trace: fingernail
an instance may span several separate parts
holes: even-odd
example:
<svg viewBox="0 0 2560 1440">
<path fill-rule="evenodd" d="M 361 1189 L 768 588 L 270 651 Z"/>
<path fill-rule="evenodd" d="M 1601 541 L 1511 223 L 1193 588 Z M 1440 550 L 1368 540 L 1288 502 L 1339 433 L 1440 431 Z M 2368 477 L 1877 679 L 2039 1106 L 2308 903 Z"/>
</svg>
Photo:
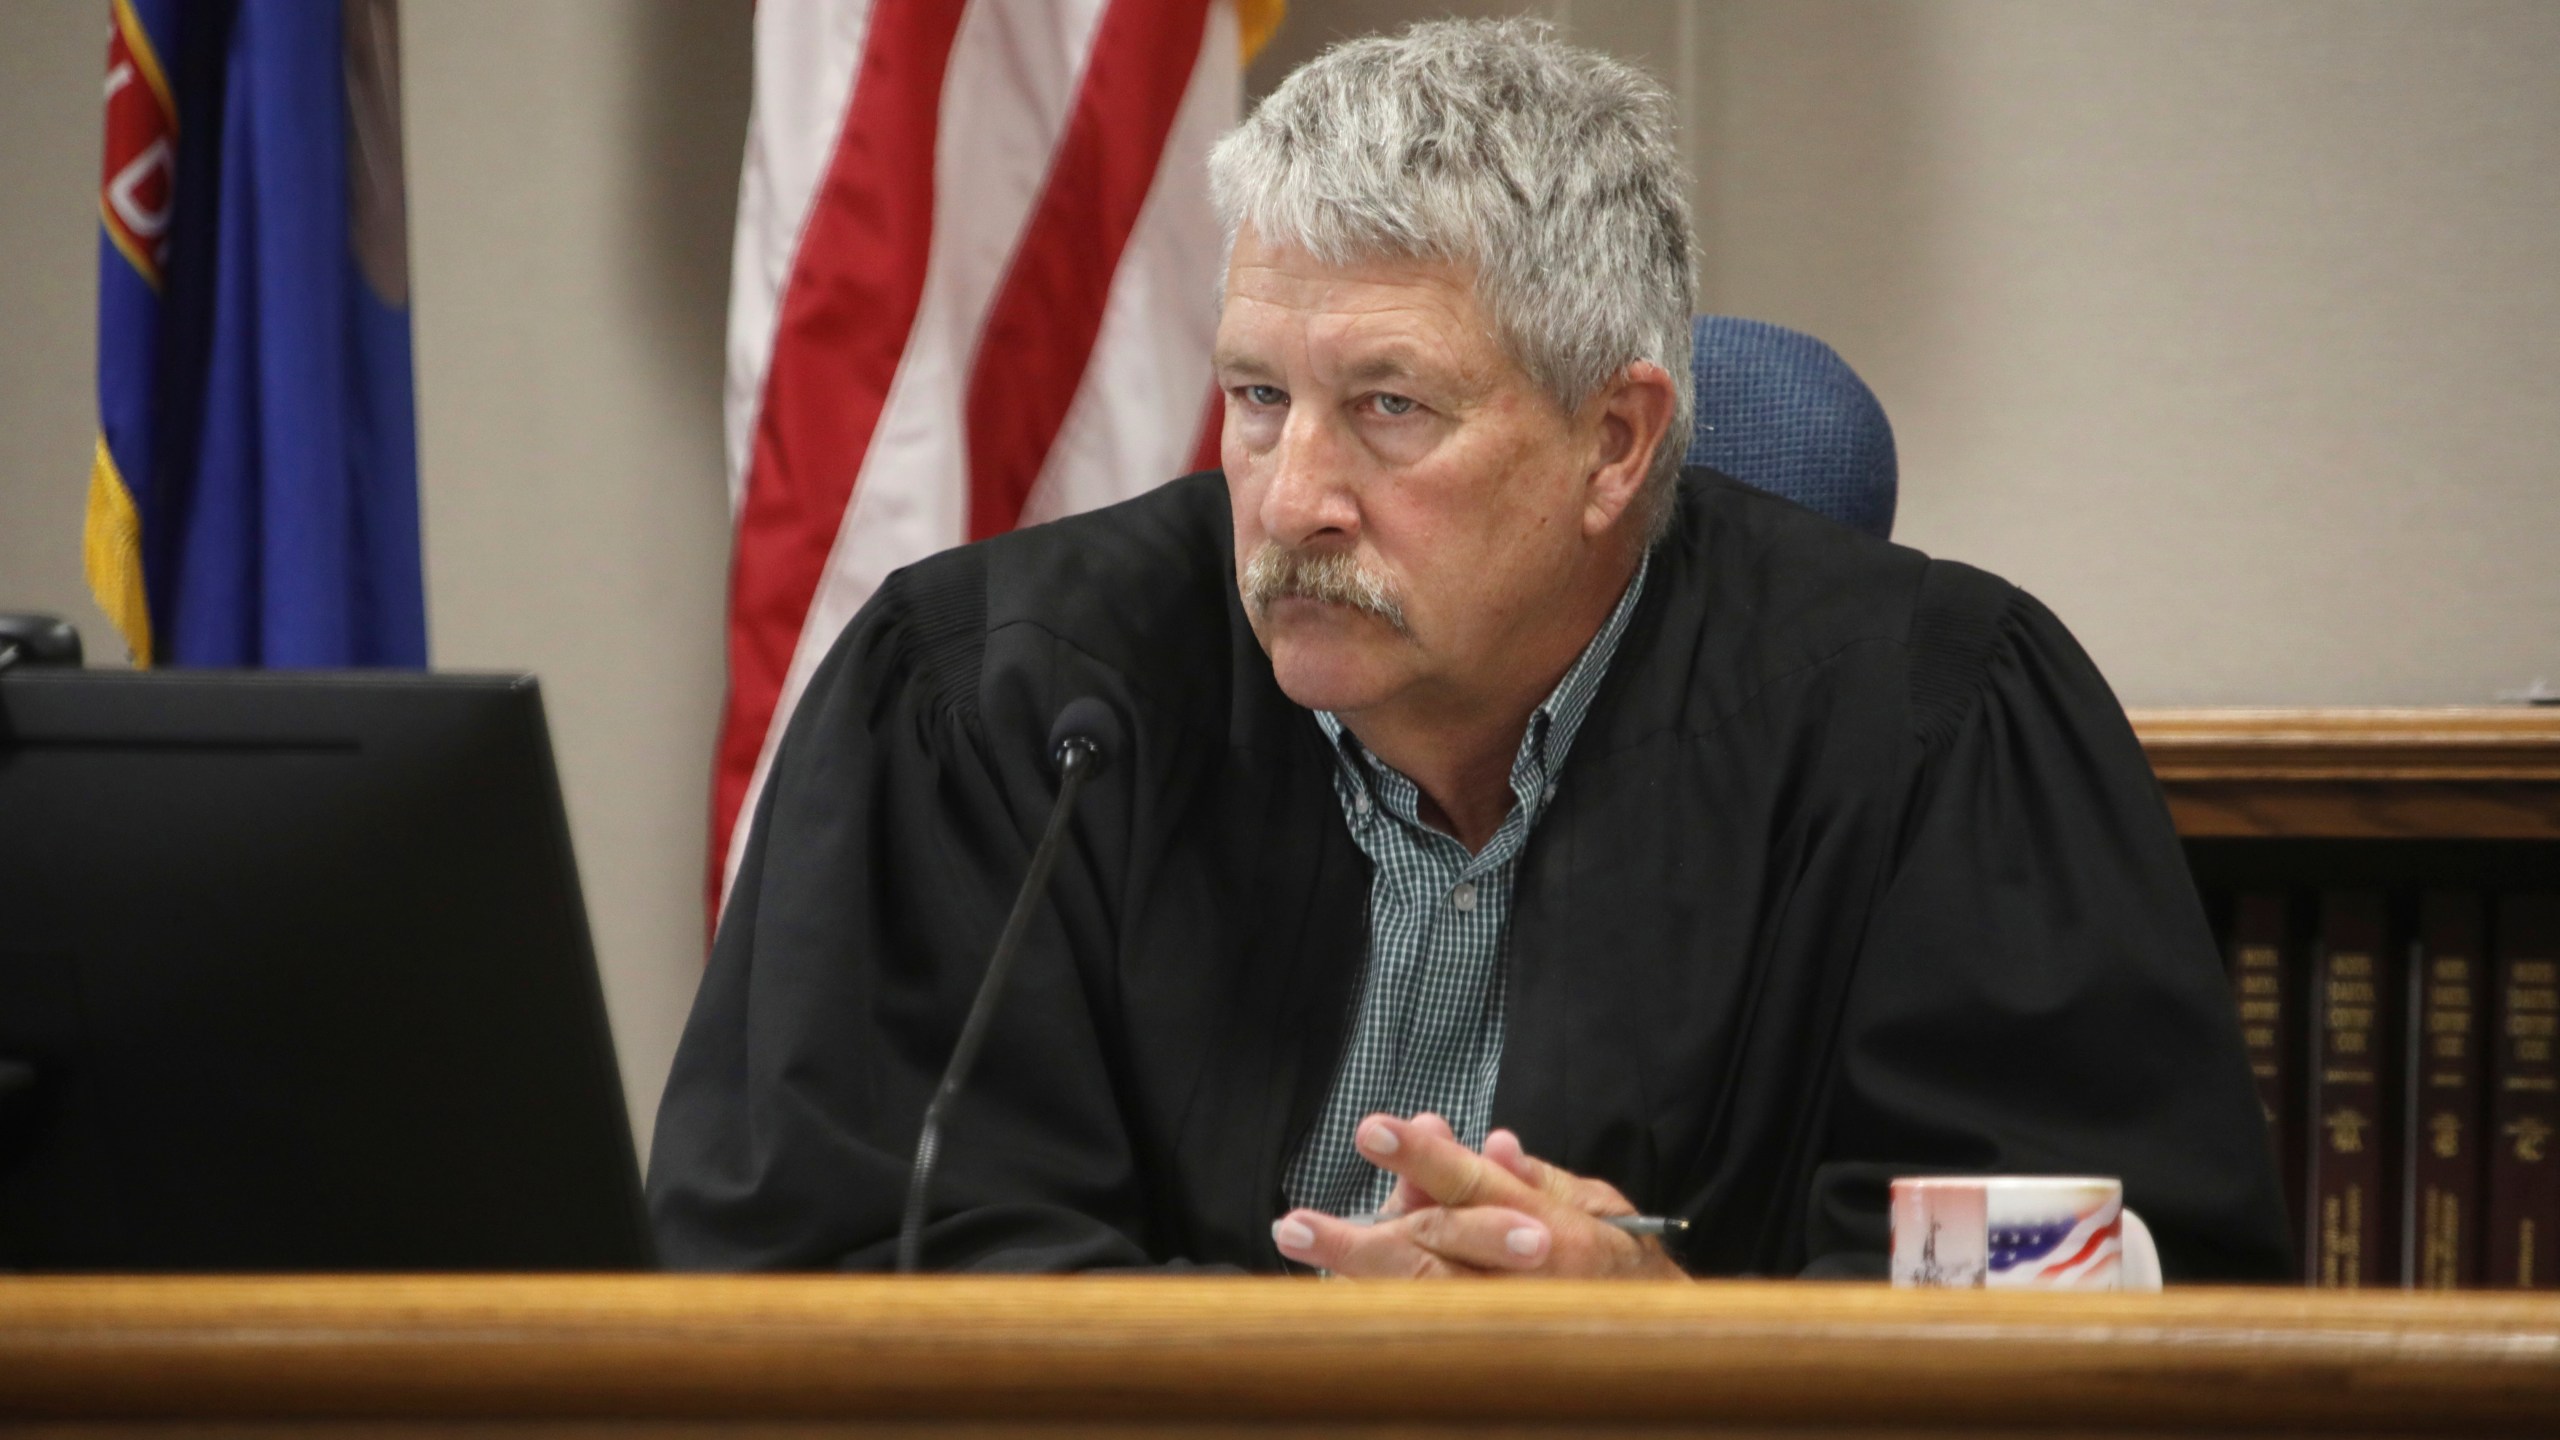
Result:
<svg viewBox="0 0 2560 1440">
<path fill-rule="evenodd" d="M 1392 1130 L 1382 1122 L 1366 1128 L 1362 1133 L 1361 1140 L 1363 1148 L 1378 1154 L 1395 1154 L 1400 1142 Z"/>
<path fill-rule="evenodd" d="M 1544 1243 L 1545 1233 L 1537 1227 L 1523 1226 L 1509 1231 L 1505 1241 L 1507 1248 L 1516 1254 L 1525 1257 L 1536 1254 Z"/>
<path fill-rule="evenodd" d="M 1304 1223 L 1284 1218 L 1273 1223 L 1272 1233 L 1275 1244 L 1284 1251 L 1304 1251 L 1311 1248 L 1316 1238 L 1312 1229 Z"/>
</svg>

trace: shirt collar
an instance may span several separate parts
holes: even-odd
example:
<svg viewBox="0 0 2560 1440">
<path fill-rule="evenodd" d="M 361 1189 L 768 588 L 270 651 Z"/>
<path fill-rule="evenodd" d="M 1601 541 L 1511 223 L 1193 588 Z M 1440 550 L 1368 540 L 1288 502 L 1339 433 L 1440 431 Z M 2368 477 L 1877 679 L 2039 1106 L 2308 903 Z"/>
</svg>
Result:
<svg viewBox="0 0 2560 1440">
<path fill-rule="evenodd" d="M 1534 715 L 1529 738 L 1539 738 L 1543 721 L 1543 752 L 1538 759 L 1549 776 L 1561 768 L 1564 758 L 1590 709 L 1639 598 L 1650 563 L 1649 549 L 1608 620 Z"/>
</svg>

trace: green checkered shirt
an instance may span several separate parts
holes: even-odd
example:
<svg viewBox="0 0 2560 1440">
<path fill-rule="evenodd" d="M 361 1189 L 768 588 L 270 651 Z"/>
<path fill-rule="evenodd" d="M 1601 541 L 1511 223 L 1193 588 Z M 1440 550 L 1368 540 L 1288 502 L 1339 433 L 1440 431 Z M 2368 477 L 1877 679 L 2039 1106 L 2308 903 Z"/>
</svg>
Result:
<svg viewBox="0 0 2560 1440">
<path fill-rule="evenodd" d="M 1331 712 L 1314 713 L 1337 755 L 1336 790 L 1353 837 L 1375 867 L 1368 905 L 1369 957 L 1350 1041 L 1320 1120 L 1291 1165 L 1285 1184 L 1289 1204 L 1344 1215 L 1379 1209 L 1392 1192 L 1393 1176 L 1368 1164 L 1354 1150 L 1353 1131 L 1371 1113 L 1439 1113 L 1469 1147 L 1481 1147 L 1488 1129 L 1505 1030 L 1505 950 L 1516 866 L 1530 831 L 1556 793 L 1556 776 L 1611 661 L 1643 585 L 1648 562 L 1640 566 L 1614 611 L 1530 721 L 1509 776 L 1516 803 L 1484 850 L 1472 856 L 1458 840 L 1421 822 L 1416 783 L 1371 756 Z"/>
</svg>

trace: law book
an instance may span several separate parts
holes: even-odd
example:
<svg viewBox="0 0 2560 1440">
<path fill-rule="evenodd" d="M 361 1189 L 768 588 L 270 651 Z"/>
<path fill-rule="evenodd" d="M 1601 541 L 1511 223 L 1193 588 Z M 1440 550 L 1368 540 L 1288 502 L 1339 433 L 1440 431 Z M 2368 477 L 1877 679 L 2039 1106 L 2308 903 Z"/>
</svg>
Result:
<svg viewBox="0 0 2560 1440">
<path fill-rule="evenodd" d="M 2292 939 L 2290 898 L 2283 892 L 2249 892 L 2233 896 L 2225 939 L 2226 961 L 2247 1056 L 2280 1177 L 2293 1235 L 2304 1234 L 2303 1153 L 2298 1137 L 2294 990 L 2299 982 L 2287 958 Z"/>
<path fill-rule="evenodd" d="M 2491 1288 L 2560 1289 L 2560 1159 L 2554 1156 L 2555 1129 L 2560 1127 L 2560 1067 L 2554 1060 L 2555 1029 L 2560 1027 L 2560 894 L 2502 896 L 2496 911 L 2494 980 L 2498 1015 L 2494 1046 L 2486 1238 L 2487 1283 Z"/>
<path fill-rule="evenodd" d="M 2386 1037 L 2386 910 L 2382 895 L 2361 891 L 2335 891 L 2322 894 L 2309 1001 L 2310 1060 L 2308 1076 L 2305 1253 L 2305 1281 L 2319 1288 L 2370 1288 L 2398 1281 L 2397 1267 L 2386 1258 L 2384 1167 L 2386 1148 L 2382 1045 Z"/>
<path fill-rule="evenodd" d="M 2485 966 L 2483 901 L 2477 893 L 2437 891 L 2422 895 L 2407 968 L 2401 1207 L 2402 1284 L 2417 1289 L 2466 1289 L 2479 1283 L 2484 1175 Z"/>
</svg>

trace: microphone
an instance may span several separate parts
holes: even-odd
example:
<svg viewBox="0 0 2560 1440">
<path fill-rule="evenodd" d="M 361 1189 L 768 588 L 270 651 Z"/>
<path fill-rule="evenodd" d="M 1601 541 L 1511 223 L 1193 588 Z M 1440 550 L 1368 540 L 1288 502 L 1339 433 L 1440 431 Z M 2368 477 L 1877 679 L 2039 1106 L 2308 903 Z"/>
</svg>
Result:
<svg viewBox="0 0 2560 1440">
<path fill-rule="evenodd" d="M 897 1269 L 902 1274 L 914 1274 L 920 1267 L 921 1245 L 932 1172 L 939 1155 L 941 1122 L 948 1107 L 962 1088 L 983 1044 L 995 1007 L 1056 861 L 1076 799 L 1086 782 L 1103 773 L 1125 743 L 1118 715 L 1102 700 L 1088 695 L 1071 701 L 1060 712 L 1048 737 L 1048 751 L 1062 778 L 1043 837 L 1034 851 L 1016 899 L 939 1084 L 924 1113 L 907 1190 L 897 1249 Z"/>
</svg>

